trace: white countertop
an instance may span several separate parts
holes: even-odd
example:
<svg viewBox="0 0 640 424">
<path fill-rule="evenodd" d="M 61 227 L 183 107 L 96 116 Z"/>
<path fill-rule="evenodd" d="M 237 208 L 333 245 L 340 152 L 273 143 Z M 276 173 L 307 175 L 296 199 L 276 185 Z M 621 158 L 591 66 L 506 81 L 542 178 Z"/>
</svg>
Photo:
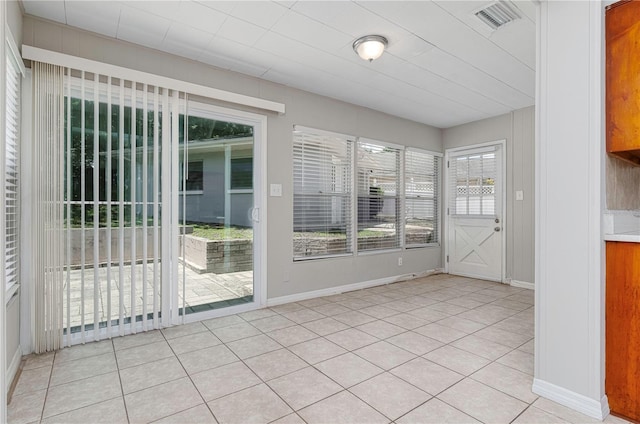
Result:
<svg viewBox="0 0 640 424">
<path fill-rule="evenodd" d="M 604 240 L 608 241 L 631 242 L 640 243 L 640 211 L 608 211 L 604 214 L 603 221 L 603 226 Z"/>
</svg>

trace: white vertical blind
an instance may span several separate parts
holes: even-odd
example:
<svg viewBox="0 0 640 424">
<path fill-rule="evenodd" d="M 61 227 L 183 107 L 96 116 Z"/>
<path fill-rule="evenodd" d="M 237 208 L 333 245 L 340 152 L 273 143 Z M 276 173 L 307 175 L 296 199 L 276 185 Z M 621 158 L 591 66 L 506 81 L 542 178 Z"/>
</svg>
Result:
<svg viewBox="0 0 640 424">
<path fill-rule="evenodd" d="M 474 216 L 496 216 L 496 198 L 495 181 L 497 177 L 497 153 L 495 147 L 490 147 L 475 152 L 457 156 L 450 156 L 449 161 L 449 199 L 449 215 Z"/>
<path fill-rule="evenodd" d="M 357 145 L 357 185 L 358 207 L 357 213 L 358 221 L 358 251 L 375 250 L 401 247 L 401 227 L 400 223 L 401 215 L 401 149 L 397 147 L 391 147 L 379 142 L 359 138 Z"/>
<path fill-rule="evenodd" d="M 93 96 L 93 121 L 92 125 L 93 129 L 93 158 L 92 162 L 93 172 L 92 178 L 93 184 L 93 203 L 92 207 L 93 213 L 93 260 L 94 264 L 100 264 L 100 233 L 99 229 L 100 225 L 100 203 L 99 205 L 100 198 L 99 191 L 100 185 L 96 183 L 101 177 L 100 157 L 99 104 L 99 78 L 98 74 L 94 74 L 94 78 L 92 82 Z M 100 320 L 99 290 L 100 284 L 100 274 L 94 270 L 93 277 L 93 328 L 98 328 Z M 99 332 L 94 331 L 94 339 L 99 341 Z"/>
<path fill-rule="evenodd" d="M 417 246 L 439 242 L 438 226 L 439 222 L 439 209 L 440 165 L 441 157 L 432 153 L 416 149 L 406 149 L 405 154 L 404 183 L 405 201 L 405 243 L 407 247 Z"/>
<path fill-rule="evenodd" d="M 324 256 L 353 253 L 353 207 L 352 203 L 353 159 L 354 141 L 351 137 L 299 127 L 295 127 L 293 134 L 294 227 L 294 259 L 300 259 Z"/>
<path fill-rule="evenodd" d="M 171 233 L 171 214 L 162 214 L 163 205 L 170 209 L 172 196 L 161 197 L 161 189 L 175 190 L 170 152 L 177 149 L 178 114 L 185 109 L 177 106 L 185 94 L 142 83 L 34 62 L 35 129 L 34 165 L 40 171 L 35 192 L 39 202 L 34 215 L 36 240 L 33 245 L 42 247 L 36 255 L 38 280 L 35 298 L 37 351 L 41 352 L 80 342 L 142 331 L 170 324 L 168 307 L 163 311 L 167 281 L 161 277 L 164 270 L 169 277 L 174 271 L 169 265 L 172 248 L 162 249 L 162 240 L 169 247 L 175 235 Z"/>
<path fill-rule="evenodd" d="M 5 236 L 4 241 L 5 269 L 5 278 L 6 290 L 10 289 L 19 283 L 19 265 L 18 261 L 19 241 L 19 222 L 20 213 L 19 209 L 20 177 L 19 163 L 20 129 L 20 120 L 21 72 L 16 60 L 12 55 L 8 53 L 6 63 L 6 102 L 5 131 L 6 135 L 5 142 L 5 169 L 4 186 L 5 208 Z"/>
<path fill-rule="evenodd" d="M 33 66 L 34 102 L 34 194 L 35 198 L 32 225 L 34 229 L 34 294 L 35 298 L 34 317 L 35 334 L 34 351 L 38 353 L 57 349 L 61 347 L 63 331 L 63 286 L 64 282 L 63 267 L 65 260 L 61 242 L 63 235 L 63 215 L 64 183 L 63 179 L 64 151 L 64 68 L 35 62 Z"/>
<path fill-rule="evenodd" d="M 148 256 L 149 252 L 148 245 L 148 207 L 149 203 L 148 190 L 148 178 L 149 172 L 148 168 L 149 164 L 148 158 L 149 152 L 148 147 L 149 141 L 148 124 L 148 110 L 149 106 L 148 91 L 148 86 L 144 83 L 143 88 L 142 127 L 143 131 L 142 138 L 142 162 L 141 166 L 142 180 L 142 266 L 142 325 L 145 330 L 147 328 L 148 302 Z"/>
<path fill-rule="evenodd" d="M 112 280 L 113 276 L 112 271 L 112 226 L 112 198 L 113 194 L 112 189 L 112 183 L 106 184 L 106 278 L 107 282 L 106 287 L 107 293 L 112 293 Z M 113 132 L 113 117 L 112 119 L 113 107 L 112 79 L 109 75 L 106 82 L 107 86 L 106 100 L 107 98 L 107 113 L 108 119 L 106 127 L 106 151 L 105 178 L 111 181 L 113 169 L 113 156 L 111 153 L 113 150 L 112 130 Z M 107 334 L 112 334 L 112 296 L 106 297 L 106 314 Z"/>
<path fill-rule="evenodd" d="M 153 216 L 153 269 L 152 274 L 153 306 L 153 312 L 152 321 L 154 330 L 160 327 L 159 326 L 160 292 L 161 294 L 160 280 L 161 270 L 159 266 L 160 252 L 160 245 L 159 230 L 160 220 L 159 216 L 160 206 L 160 199 L 159 194 L 161 189 L 160 182 L 160 162 L 159 158 L 160 150 L 160 94 L 159 87 L 155 86 L 153 90 L 153 143 L 152 188 L 153 196 L 152 200 Z"/>
<path fill-rule="evenodd" d="M 138 200 L 136 196 L 137 174 L 137 91 L 136 82 L 131 82 L 131 89 L 130 94 L 131 98 L 130 137 L 129 149 L 130 155 L 130 173 L 128 181 L 131 199 L 130 208 L 130 283 L 130 331 L 136 334 L 136 326 L 134 325 L 138 314 L 137 307 L 136 278 L 138 273 L 137 260 L 138 255 L 136 227 Z"/>
</svg>

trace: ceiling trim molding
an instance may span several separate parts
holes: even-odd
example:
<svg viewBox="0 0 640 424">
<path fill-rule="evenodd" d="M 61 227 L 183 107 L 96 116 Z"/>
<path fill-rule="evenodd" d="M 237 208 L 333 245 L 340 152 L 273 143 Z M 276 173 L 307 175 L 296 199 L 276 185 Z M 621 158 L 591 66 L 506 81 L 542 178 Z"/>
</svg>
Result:
<svg viewBox="0 0 640 424">
<path fill-rule="evenodd" d="M 205 86 L 119 66 L 43 49 L 27 45 L 22 45 L 22 55 L 24 59 L 32 60 L 86 71 L 150 84 L 185 92 L 226 102 L 273 112 L 285 114 L 285 104 Z"/>
</svg>

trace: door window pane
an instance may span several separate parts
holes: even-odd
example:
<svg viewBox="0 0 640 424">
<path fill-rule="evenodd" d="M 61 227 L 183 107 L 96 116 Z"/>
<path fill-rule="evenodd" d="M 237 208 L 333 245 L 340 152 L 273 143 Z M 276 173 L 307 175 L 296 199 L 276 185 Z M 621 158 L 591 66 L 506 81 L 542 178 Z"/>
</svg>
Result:
<svg viewBox="0 0 640 424">
<path fill-rule="evenodd" d="M 201 312 L 253 301 L 253 223 L 252 219 L 253 201 L 253 127 L 215 119 L 213 114 L 189 106 L 187 143 L 180 146 L 181 166 L 188 164 L 185 185 L 188 189 L 179 196 L 179 223 L 182 227 L 180 234 L 179 257 L 181 265 L 179 273 L 179 313 L 186 314 Z"/>
<path fill-rule="evenodd" d="M 449 162 L 451 169 L 451 173 L 456 177 L 451 179 L 451 185 L 450 189 L 451 197 L 450 212 L 454 215 L 495 215 L 496 194 L 495 183 L 497 168 L 495 151 L 462 156 L 452 157 Z"/>
</svg>

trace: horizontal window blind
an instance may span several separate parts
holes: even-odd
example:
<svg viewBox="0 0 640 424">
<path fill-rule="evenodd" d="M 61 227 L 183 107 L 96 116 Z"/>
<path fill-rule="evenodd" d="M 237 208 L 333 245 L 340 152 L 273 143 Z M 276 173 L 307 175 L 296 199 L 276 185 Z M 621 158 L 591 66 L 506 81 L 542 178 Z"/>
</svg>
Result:
<svg viewBox="0 0 640 424">
<path fill-rule="evenodd" d="M 344 254 L 353 252 L 352 240 L 353 212 L 352 202 L 353 142 L 349 137 L 304 129 L 295 129 L 293 135 L 294 228 L 294 258 L 299 259 L 313 257 Z"/>
<path fill-rule="evenodd" d="M 483 151 L 459 156 L 454 156 L 449 159 L 449 172 L 452 177 L 449 184 L 450 202 L 449 206 L 451 215 L 474 216 L 492 216 L 496 214 L 496 200 L 495 181 L 497 174 L 497 159 L 495 149 Z"/>
<path fill-rule="evenodd" d="M 390 147 L 367 140 L 359 140 L 357 148 L 357 196 L 358 208 L 357 212 L 358 220 L 358 251 L 385 249 L 400 247 L 401 243 L 399 222 L 400 218 L 400 202 L 401 198 L 400 185 L 401 152 L 400 148 Z"/>
<path fill-rule="evenodd" d="M 18 261 L 20 212 L 19 207 L 19 169 L 20 121 L 21 71 L 13 56 L 9 54 L 6 61 L 6 122 L 5 129 L 6 133 L 5 150 L 5 176 L 4 180 L 5 200 L 5 241 L 4 245 L 5 263 L 6 289 L 10 289 L 19 282 L 19 265 Z"/>
<path fill-rule="evenodd" d="M 405 245 L 409 247 L 435 243 L 439 242 L 438 224 L 439 220 L 439 210 L 440 162 L 441 158 L 431 153 L 414 149 L 405 150 L 404 188 L 405 192 Z"/>
</svg>

